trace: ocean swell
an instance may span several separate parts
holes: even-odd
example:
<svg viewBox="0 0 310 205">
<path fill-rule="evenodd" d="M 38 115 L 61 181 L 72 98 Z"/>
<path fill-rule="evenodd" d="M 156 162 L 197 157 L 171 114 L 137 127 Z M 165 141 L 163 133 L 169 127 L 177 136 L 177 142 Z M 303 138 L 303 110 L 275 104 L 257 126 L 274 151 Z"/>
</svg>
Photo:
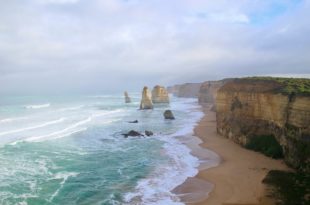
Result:
<svg viewBox="0 0 310 205">
<path fill-rule="evenodd" d="M 50 103 L 45 103 L 47 104 L 41 104 L 33 105 L 29 105 L 25 106 L 25 108 L 30 109 L 37 109 L 50 107 Z"/>
</svg>

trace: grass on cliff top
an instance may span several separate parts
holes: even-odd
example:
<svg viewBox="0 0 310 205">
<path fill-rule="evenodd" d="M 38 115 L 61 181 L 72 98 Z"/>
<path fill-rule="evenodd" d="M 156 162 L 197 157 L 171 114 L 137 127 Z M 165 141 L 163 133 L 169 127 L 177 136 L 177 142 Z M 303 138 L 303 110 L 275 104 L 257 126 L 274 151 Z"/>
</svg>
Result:
<svg viewBox="0 0 310 205">
<path fill-rule="evenodd" d="M 242 79 L 250 79 L 266 81 L 273 81 L 279 83 L 283 85 L 283 87 L 280 91 L 281 93 L 286 94 L 309 95 L 310 95 L 310 79 L 304 78 L 290 78 L 272 77 L 248 77 Z"/>
<path fill-rule="evenodd" d="M 275 170 L 271 170 L 262 182 L 272 187 L 271 197 L 277 199 L 277 205 L 310 205 L 310 173 L 294 172 L 290 172 Z"/>
</svg>

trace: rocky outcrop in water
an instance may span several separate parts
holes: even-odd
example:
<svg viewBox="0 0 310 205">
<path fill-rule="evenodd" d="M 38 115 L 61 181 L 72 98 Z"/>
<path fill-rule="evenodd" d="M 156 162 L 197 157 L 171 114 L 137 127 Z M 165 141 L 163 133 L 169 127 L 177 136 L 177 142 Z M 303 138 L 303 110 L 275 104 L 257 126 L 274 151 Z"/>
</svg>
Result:
<svg viewBox="0 0 310 205">
<path fill-rule="evenodd" d="M 168 92 L 173 94 L 174 96 L 188 98 L 197 98 L 199 94 L 200 86 L 203 84 L 201 83 L 187 83 L 185 84 L 170 86 L 167 88 Z"/>
<path fill-rule="evenodd" d="M 216 98 L 217 129 L 218 133 L 231 139 L 237 143 L 246 146 L 254 140 L 261 138 L 266 140 L 266 136 L 274 137 L 282 148 L 283 153 L 286 163 L 295 168 L 305 171 L 310 171 L 310 93 L 308 89 L 310 88 L 310 79 L 298 79 L 247 78 L 245 79 L 236 79 L 223 85 L 218 91 Z"/>
<path fill-rule="evenodd" d="M 146 85 L 143 89 L 142 93 L 142 97 L 140 105 L 140 109 L 144 110 L 145 109 L 153 109 L 153 105 L 150 92 L 149 91 L 147 86 Z"/>
<path fill-rule="evenodd" d="M 171 110 L 166 110 L 163 115 L 164 115 L 164 117 L 165 119 L 174 120 L 175 118 Z"/>
<path fill-rule="evenodd" d="M 130 121 L 127 123 L 138 123 L 138 120 L 133 120 L 135 121 Z"/>
<path fill-rule="evenodd" d="M 131 99 L 128 94 L 126 90 L 124 93 L 125 101 L 125 103 L 131 103 Z"/>
<path fill-rule="evenodd" d="M 146 130 L 145 133 L 146 136 L 153 136 L 155 134 L 151 131 Z"/>
<path fill-rule="evenodd" d="M 157 85 L 153 88 L 152 93 L 152 102 L 155 103 L 169 103 L 169 97 L 168 92 L 165 87 Z"/>
<path fill-rule="evenodd" d="M 128 133 L 124 134 L 122 134 L 125 138 L 130 137 L 128 136 L 137 137 L 144 136 L 144 135 L 134 130 L 129 131 Z"/>
</svg>

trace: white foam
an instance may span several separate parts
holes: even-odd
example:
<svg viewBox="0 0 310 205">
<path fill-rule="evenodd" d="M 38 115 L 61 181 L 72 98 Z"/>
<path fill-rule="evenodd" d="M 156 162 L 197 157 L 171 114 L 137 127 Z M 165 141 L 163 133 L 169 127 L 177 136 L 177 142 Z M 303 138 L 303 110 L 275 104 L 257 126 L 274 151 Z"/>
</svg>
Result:
<svg viewBox="0 0 310 205">
<path fill-rule="evenodd" d="M 0 123 L 7 123 L 19 120 L 24 120 L 29 118 L 27 117 L 19 117 L 15 118 L 8 118 L 2 119 L 1 118 Z"/>
<path fill-rule="evenodd" d="M 109 111 L 105 111 L 98 113 L 92 115 L 92 117 L 100 117 L 112 114 L 119 113 L 125 110 L 121 109 L 116 109 L 118 110 Z"/>
<path fill-rule="evenodd" d="M 25 108 L 30 109 L 37 109 L 50 107 L 50 103 L 45 103 L 47 104 L 41 104 L 33 105 L 29 105 L 25 106 Z"/>
<path fill-rule="evenodd" d="M 75 172 L 60 172 L 62 173 L 58 173 L 51 179 L 62 179 L 61 183 L 60 181 L 60 186 L 52 195 L 49 200 L 50 202 L 57 196 L 59 192 L 63 187 L 64 183 L 65 184 L 69 177 L 75 177 L 79 174 Z"/>
<path fill-rule="evenodd" d="M 79 105 L 81 106 L 69 107 L 60 109 L 59 111 L 69 111 L 78 110 L 84 107 L 84 105 Z"/>
<path fill-rule="evenodd" d="M 19 129 L 12 130 L 3 132 L 0 133 L 0 136 L 11 134 L 12 134 L 25 131 L 30 130 L 36 129 L 48 126 L 54 124 L 60 123 L 64 121 L 65 118 L 62 118 L 55 120 L 43 123 L 44 124 L 41 124 L 34 126 L 27 127 Z"/>
<path fill-rule="evenodd" d="M 190 154 L 190 149 L 184 145 L 180 143 L 180 141 L 173 137 L 169 136 L 155 136 L 166 142 L 164 145 L 165 154 L 169 157 L 169 166 L 165 165 L 157 167 L 155 171 L 146 179 L 140 181 L 136 187 L 136 192 L 130 193 L 125 196 L 126 202 L 130 203 L 136 197 L 141 198 L 141 204 L 146 205 L 150 204 L 167 205 L 177 205 L 182 204 L 176 195 L 170 192 L 176 187 L 183 182 L 189 177 L 195 176 L 198 172 L 197 168 L 199 165 L 199 160 L 195 157 Z"/>
<path fill-rule="evenodd" d="M 134 201 L 138 199 L 139 203 L 137 204 L 148 205 L 179 205 L 183 204 L 177 196 L 171 192 L 175 188 L 179 185 L 185 182 L 188 177 L 194 177 L 198 173 L 199 159 L 191 155 L 191 150 L 178 139 L 179 137 L 191 135 L 193 134 L 193 128 L 203 115 L 203 113 L 199 111 L 193 111 L 194 108 L 197 108 L 197 104 L 193 104 L 193 101 L 189 101 L 187 105 L 181 103 L 180 106 L 184 109 L 191 111 L 191 118 L 187 120 L 187 126 L 173 134 L 164 136 L 156 136 L 156 139 L 159 139 L 165 142 L 163 148 L 169 159 L 169 165 L 158 166 L 154 172 L 149 177 L 138 182 L 134 192 L 128 193 L 124 196 L 126 203 L 130 204 Z"/>
<path fill-rule="evenodd" d="M 79 132 L 86 130 L 86 128 L 82 128 L 77 130 L 71 130 L 85 124 L 91 121 L 93 119 L 90 117 L 86 118 L 88 119 L 82 120 L 65 128 L 61 130 L 52 133 L 46 134 L 48 135 L 44 135 L 33 137 L 27 138 L 26 141 L 41 141 L 43 139 L 48 139 L 53 136 L 57 136 L 55 137 L 58 138 L 66 136 Z"/>
</svg>

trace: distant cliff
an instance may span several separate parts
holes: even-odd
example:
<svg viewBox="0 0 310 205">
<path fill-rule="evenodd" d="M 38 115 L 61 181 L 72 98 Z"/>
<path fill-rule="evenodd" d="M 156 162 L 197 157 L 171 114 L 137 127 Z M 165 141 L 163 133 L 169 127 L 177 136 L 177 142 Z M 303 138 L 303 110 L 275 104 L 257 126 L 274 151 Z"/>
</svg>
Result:
<svg viewBox="0 0 310 205">
<path fill-rule="evenodd" d="M 217 125 L 217 130 L 219 134 L 223 135 L 244 146 L 247 146 L 254 143 L 256 147 L 264 139 L 263 151 L 267 153 L 272 153 L 274 148 L 268 147 L 271 143 L 271 139 L 274 137 L 282 149 L 284 158 L 287 163 L 293 167 L 302 170 L 310 171 L 310 79 L 261 78 L 251 78 L 235 79 L 224 84 L 218 91 L 216 97 Z M 208 102 L 209 96 L 203 96 L 202 99 Z M 204 87 L 208 90 L 208 85 Z"/>
<path fill-rule="evenodd" d="M 182 84 L 178 85 L 170 86 L 167 88 L 168 92 L 173 94 L 174 96 L 188 98 L 197 98 L 199 94 L 200 86 L 201 88 L 202 83 L 185 83 L 187 84 Z"/>
<path fill-rule="evenodd" d="M 199 90 L 198 99 L 200 104 L 207 103 L 215 103 L 217 92 L 224 84 L 232 80 L 233 79 L 222 79 L 224 80 L 214 81 L 207 81 L 203 83 L 202 84 Z"/>
</svg>

